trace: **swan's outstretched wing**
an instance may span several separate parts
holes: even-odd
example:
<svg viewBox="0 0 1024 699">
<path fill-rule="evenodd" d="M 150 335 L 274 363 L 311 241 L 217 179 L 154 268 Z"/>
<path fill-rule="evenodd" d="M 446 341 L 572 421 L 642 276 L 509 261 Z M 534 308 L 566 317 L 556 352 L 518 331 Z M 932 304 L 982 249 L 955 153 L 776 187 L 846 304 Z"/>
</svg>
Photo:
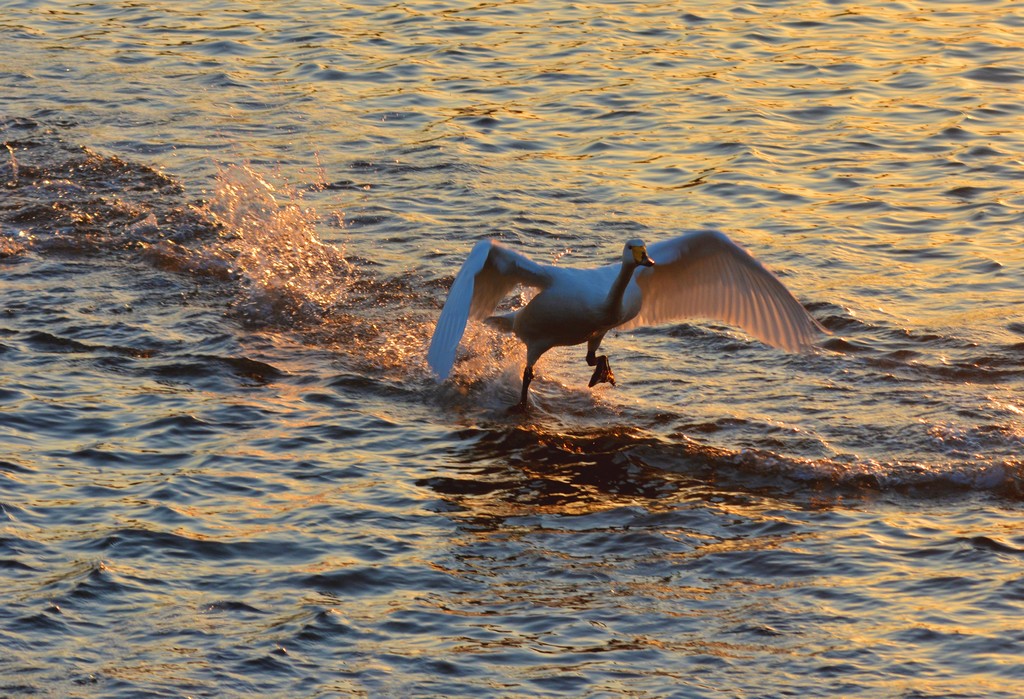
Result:
<svg viewBox="0 0 1024 699">
<path fill-rule="evenodd" d="M 623 328 L 655 324 L 687 318 L 717 320 L 735 325 L 763 342 L 788 351 L 800 351 L 811 345 L 824 330 L 774 275 L 742 248 L 720 232 L 708 230 L 695 232 L 649 246 L 648 253 L 655 262 L 655 267 L 640 270 L 636 275 L 643 299 L 640 314 Z"/>
<path fill-rule="evenodd" d="M 493 241 L 480 241 L 474 246 L 454 280 L 434 331 L 427 355 L 427 361 L 439 380 L 447 378 L 455 361 L 456 351 L 469 319 L 481 320 L 490 315 L 498 303 L 518 284 L 543 288 L 550 283 L 549 269 Z"/>
</svg>

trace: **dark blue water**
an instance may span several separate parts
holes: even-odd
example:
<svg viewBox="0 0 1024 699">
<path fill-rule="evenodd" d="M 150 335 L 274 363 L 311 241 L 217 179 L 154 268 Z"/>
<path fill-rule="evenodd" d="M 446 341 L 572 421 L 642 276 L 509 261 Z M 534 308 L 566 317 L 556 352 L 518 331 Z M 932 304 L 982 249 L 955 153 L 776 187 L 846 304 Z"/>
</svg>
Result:
<svg viewBox="0 0 1024 699">
<path fill-rule="evenodd" d="M 544 3 L 313 6 L 302 3 L 4 3 L 0 19 L 0 686 L 0 697 L 254 696 L 1019 697 L 1024 665 L 1024 196 L 1021 7 L 998 1 L 977 5 L 825 2 L 587 5 Z M 591 390 L 580 347 L 545 354 L 534 383 L 535 411 L 513 417 L 524 355 L 516 342 L 471 325 L 452 380 L 435 385 L 422 358 L 450 282 L 474 241 L 493 236 L 539 260 L 581 267 L 614 262 L 626 236 L 654 241 L 709 224 L 724 229 L 776 272 L 830 333 L 811 354 L 785 355 L 719 323 L 677 324 L 609 335 L 605 343 L 620 383 Z"/>
</svg>

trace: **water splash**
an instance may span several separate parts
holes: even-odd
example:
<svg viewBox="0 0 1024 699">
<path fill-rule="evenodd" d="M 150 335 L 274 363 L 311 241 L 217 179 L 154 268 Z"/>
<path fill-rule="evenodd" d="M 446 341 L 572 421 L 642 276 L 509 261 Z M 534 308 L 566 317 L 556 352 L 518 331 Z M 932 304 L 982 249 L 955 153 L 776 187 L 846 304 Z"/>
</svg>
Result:
<svg viewBox="0 0 1024 699">
<path fill-rule="evenodd" d="M 229 264 L 229 271 L 245 290 L 238 307 L 246 319 L 256 323 L 316 323 L 345 302 L 351 279 L 351 268 L 342 250 L 323 242 L 317 233 L 319 217 L 312 207 L 303 207 L 297 193 L 286 186 L 276 187 L 249 166 L 232 165 L 219 170 L 215 189 L 204 209 L 219 230 L 219 236 L 206 253 Z M 282 195 L 292 203 L 281 204 L 277 198 Z"/>
<path fill-rule="evenodd" d="M 269 178 L 247 165 L 232 165 L 219 169 L 215 186 L 202 210 L 217 230 L 216 238 L 202 246 L 198 262 L 209 272 L 218 270 L 241 287 L 232 305 L 252 325 L 295 331 L 310 344 L 335 351 L 357 370 L 402 381 L 414 376 L 424 378 L 428 374 L 424 358 L 436 313 L 423 309 L 423 279 L 414 274 L 383 277 L 345 256 L 344 250 L 321 240 L 317 229 L 326 222 L 313 206 L 304 206 L 301 191 L 285 183 L 272 183 Z M 333 212 L 326 224 L 340 226 L 343 217 Z"/>
</svg>

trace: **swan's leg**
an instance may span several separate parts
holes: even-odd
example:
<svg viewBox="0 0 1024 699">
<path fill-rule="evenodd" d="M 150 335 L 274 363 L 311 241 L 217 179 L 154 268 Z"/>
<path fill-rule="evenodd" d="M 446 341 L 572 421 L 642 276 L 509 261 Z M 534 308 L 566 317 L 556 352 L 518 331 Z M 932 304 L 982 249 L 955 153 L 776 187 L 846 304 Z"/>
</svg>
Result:
<svg viewBox="0 0 1024 699">
<path fill-rule="evenodd" d="M 589 387 L 593 387 L 598 383 L 607 382 L 615 385 L 616 383 L 614 374 L 611 369 L 607 356 L 603 355 L 597 356 L 596 352 L 603 340 L 603 336 L 592 339 L 588 342 L 588 351 L 586 356 L 586 360 L 589 366 L 596 366 L 595 370 L 589 382 Z"/>
<path fill-rule="evenodd" d="M 527 364 L 523 374 L 523 379 L 521 397 L 520 401 L 517 407 L 526 408 L 529 406 L 529 386 L 534 376 L 533 366 L 531 364 Z"/>
<path fill-rule="evenodd" d="M 523 382 L 520 402 L 511 407 L 512 412 L 524 412 L 528 411 L 530 406 L 529 395 L 529 387 L 534 377 L 534 366 L 540 357 L 548 348 L 539 349 L 528 347 L 527 353 L 526 364 L 523 374 Z"/>
</svg>

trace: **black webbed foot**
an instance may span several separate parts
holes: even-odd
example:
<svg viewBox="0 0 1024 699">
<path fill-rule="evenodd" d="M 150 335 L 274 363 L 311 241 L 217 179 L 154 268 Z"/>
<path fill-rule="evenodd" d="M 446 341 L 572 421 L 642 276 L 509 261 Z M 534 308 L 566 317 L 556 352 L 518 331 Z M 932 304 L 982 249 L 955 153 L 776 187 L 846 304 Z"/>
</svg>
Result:
<svg viewBox="0 0 1024 699">
<path fill-rule="evenodd" d="M 588 385 L 592 388 L 597 384 L 606 382 L 615 386 L 616 382 L 614 374 L 611 369 L 606 355 L 596 357 L 597 365 Z"/>
</svg>

